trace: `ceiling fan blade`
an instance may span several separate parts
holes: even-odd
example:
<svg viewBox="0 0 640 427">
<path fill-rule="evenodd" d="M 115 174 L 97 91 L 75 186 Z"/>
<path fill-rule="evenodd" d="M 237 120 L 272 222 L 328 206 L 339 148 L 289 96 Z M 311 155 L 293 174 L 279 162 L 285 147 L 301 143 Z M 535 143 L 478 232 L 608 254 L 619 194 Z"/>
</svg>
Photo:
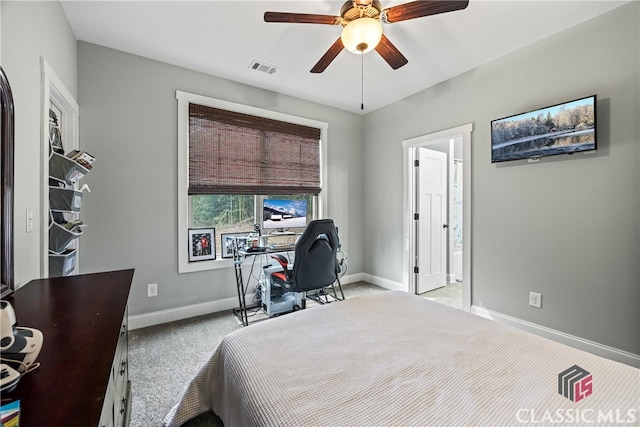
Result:
<svg viewBox="0 0 640 427">
<path fill-rule="evenodd" d="M 385 11 L 386 15 L 386 22 L 391 23 L 448 12 L 465 9 L 468 5 L 469 1 L 465 0 L 460 1 L 456 0 L 425 0 L 423 1 L 415 1 L 406 3 L 391 7 Z"/>
<path fill-rule="evenodd" d="M 327 67 L 337 56 L 344 48 L 341 38 L 338 38 L 334 43 L 321 58 L 314 66 L 310 71 L 312 73 L 322 73 Z"/>
<path fill-rule="evenodd" d="M 267 22 L 299 23 L 318 24 L 337 25 L 339 21 L 336 16 L 313 14 L 296 13 L 278 12 L 264 12 L 264 21 Z"/>
<path fill-rule="evenodd" d="M 406 65 L 408 61 L 398 49 L 391 42 L 383 33 L 381 40 L 375 49 L 382 57 L 394 70 Z"/>
</svg>

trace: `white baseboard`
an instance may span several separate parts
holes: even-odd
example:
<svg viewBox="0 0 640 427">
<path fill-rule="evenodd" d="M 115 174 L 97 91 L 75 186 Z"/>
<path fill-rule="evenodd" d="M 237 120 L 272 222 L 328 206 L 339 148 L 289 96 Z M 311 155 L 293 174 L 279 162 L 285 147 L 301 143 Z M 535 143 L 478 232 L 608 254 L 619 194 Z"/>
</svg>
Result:
<svg viewBox="0 0 640 427">
<path fill-rule="evenodd" d="M 472 305 L 471 310 L 472 313 L 491 320 L 498 321 L 555 341 L 599 356 L 635 367 L 640 368 L 640 356 L 635 354 L 604 345 L 562 332 L 539 325 L 503 314 L 478 306 Z"/>
<path fill-rule="evenodd" d="M 351 283 L 359 282 L 360 281 L 365 281 L 362 277 L 362 273 L 357 273 L 355 274 L 348 274 L 340 278 L 340 283 L 343 285 Z"/>
<path fill-rule="evenodd" d="M 372 284 L 391 290 L 396 290 L 407 291 L 402 283 L 379 277 L 364 273 L 361 273 L 361 281 L 365 281 Z"/>
<path fill-rule="evenodd" d="M 227 310 L 231 310 L 238 307 L 238 297 L 232 297 L 223 299 L 186 306 L 137 315 L 129 316 L 129 322 L 128 324 L 129 330 L 133 330 L 189 318 Z M 362 273 L 347 275 L 340 279 L 341 284 L 347 284 L 365 280 Z M 252 298 L 253 294 L 247 296 L 248 300 Z"/>
<path fill-rule="evenodd" d="M 194 317 L 232 309 L 238 307 L 238 297 L 232 297 L 208 302 L 164 310 L 137 315 L 132 315 L 128 317 L 128 329 L 132 330 Z M 248 299 L 253 296 L 247 296 Z"/>
</svg>

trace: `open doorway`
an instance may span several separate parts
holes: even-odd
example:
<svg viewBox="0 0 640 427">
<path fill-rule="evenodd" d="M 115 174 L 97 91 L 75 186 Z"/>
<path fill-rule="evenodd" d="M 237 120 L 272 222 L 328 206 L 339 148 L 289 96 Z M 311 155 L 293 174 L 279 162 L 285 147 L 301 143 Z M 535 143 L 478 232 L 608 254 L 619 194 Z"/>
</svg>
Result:
<svg viewBox="0 0 640 427">
<path fill-rule="evenodd" d="M 404 200 L 404 222 L 405 244 L 403 257 L 404 265 L 403 283 L 409 293 L 420 293 L 432 289 L 437 298 L 469 311 L 471 303 L 471 275 L 470 266 L 471 228 L 471 185 L 470 149 L 472 124 L 462 126 L 403 141 L 405 165 Z M 443 189 L 439 190 L 437 186 L 420 184 L 421 179 L 443 182 Z M 420 162 L 416 162 L 417 158 L 426 153 L 427 165 L 423 164 L 427 170 L 421 173 Z M 460 301 L 450 301 L 457 296 Z M 441 167 L 443 171 L 433 172 Z M 434 284 L 434 279 L 442 284 Z M 442 206 L 438 205 L 440 197 Z"/>
</svg>

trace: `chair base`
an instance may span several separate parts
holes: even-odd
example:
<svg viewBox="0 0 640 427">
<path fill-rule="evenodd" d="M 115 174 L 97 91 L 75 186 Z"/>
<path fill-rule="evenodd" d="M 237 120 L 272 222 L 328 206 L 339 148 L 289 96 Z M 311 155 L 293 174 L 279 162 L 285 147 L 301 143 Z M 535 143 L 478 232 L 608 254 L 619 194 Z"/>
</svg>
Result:
<svg viewBox="0 0 640 427">
<path fill-rule="evenodd" d="M 340 281 L 338 278 L 335 282 L 328 286 L 312 291 L 308 291 L 306 297 L 320 304 L 324 304 L 344 300 L 345 298 L 341 285 Z M 336 289 L 336 283 L 340 294 L 339 297 Z M 329 292 L 329 287 L 331 289 Z"/>
</svg>

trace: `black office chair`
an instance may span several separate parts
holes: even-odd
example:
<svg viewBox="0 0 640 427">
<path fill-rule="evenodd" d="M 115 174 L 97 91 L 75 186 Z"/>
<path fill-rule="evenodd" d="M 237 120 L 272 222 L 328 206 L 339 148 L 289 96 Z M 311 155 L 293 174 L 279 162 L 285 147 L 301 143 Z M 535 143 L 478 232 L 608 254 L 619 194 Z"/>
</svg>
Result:
<svg viewBox="0 0 640 427">
<path fill-rule="evenodd" d="M 271 273 L 272 292 L 296 292 L 306 294 L 306 296 L 322 304 L 336 300 L 344 300 L 344 295 L 338 275 L 339 269 L 336 259 L 339 243 L 337 232 L 332 219 L 321 219 L 310 222 L 296 243 L 294 264 L 292 270 L 288 268 L 288 259 L 282 255 L 272 255 L 282 266 L 284 271 Z M 305 308 L 305 300 L 303 296 L 301 308 Z M 332 290 L 333 296 L 328 293 L 329 286 Z M 340 293 L 339 297 L 336 289 L 336 283 Z"/>
</svg>

